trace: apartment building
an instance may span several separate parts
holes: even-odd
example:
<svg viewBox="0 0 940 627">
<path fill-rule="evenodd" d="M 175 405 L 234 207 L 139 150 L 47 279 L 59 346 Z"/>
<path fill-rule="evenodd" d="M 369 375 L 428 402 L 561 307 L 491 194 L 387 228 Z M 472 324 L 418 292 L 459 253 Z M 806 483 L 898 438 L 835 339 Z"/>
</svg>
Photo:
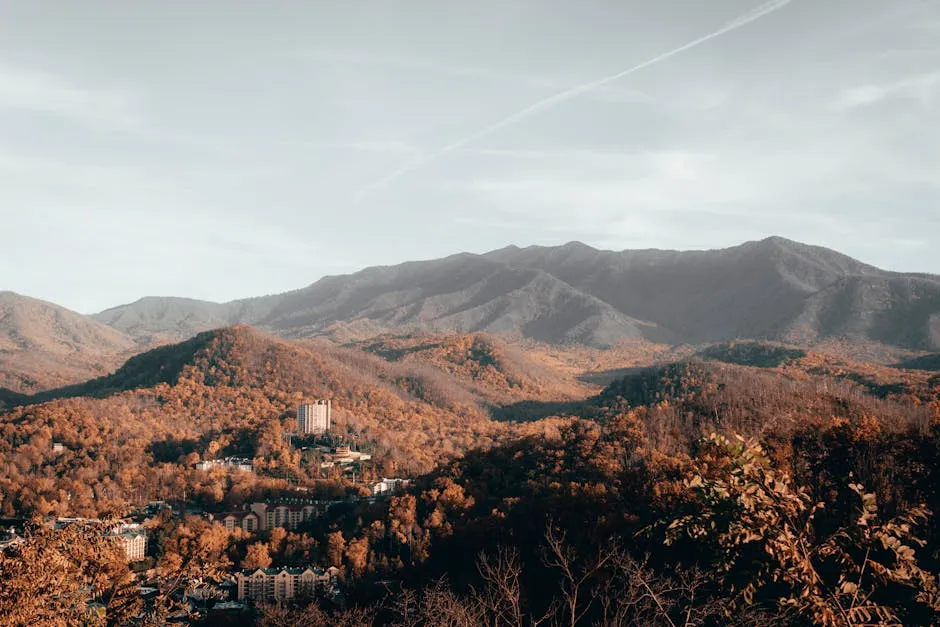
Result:
<svg viewBox="0 0 940 627">
<path fill-rule="evenodd" d="M 120 524 L 112 530 L 110 535 L 118 538 L 129 562 L 139 561 L 145 559 L 148 546 L 148 536 L 145 529 L 139 524 L 134 523 Z"/>
<path fill-rule="evenodd" d="M 316 400 L 316 401 L 299 405 L 297 409 L 297 432 L 302 435 L 311 434 L 324 433 L 329 431 L 331 427 L 331 400 Z"/>
<path fill-rule="evenodd" d="M 261 523 L 259 517 L 255 512 L 249 511 L 233 512 L 218 516 L 217 518 L 225 527 L 229 532 L 233 532 L 235 528 L 240 528 L 247 532 L 252 533 L 261 529 Z"/>
<path fill-rule="evenodd" d="M 325 570 L 311 567 L 282 567 L 262 569 L 245 570 L 235 574 L 238 601 L 251 600 L 257 602 L 275 602 L 288 601 L 299 598 L 311 598 L 318 592 L 330 589 L 336 582 L 339 572 L 337 568 L 331 567 Z"/>
<path fill-rule="evenodd" d="M 125 553 L 127 561 L 131 562 L 143 560 L 146 556 L 148 545 L 148 536 L 145 528 L 138 523 L 130 523 L 124 522 L 108 529 L 103 529 L 99 532 L 104 536 L 117 538 Z M 49 523 L 55 529 L 63 529 L 71 525 L 101 525 L 102 520 L 96 519 L 60 517 Z"/>
<path fill-rule="evenodd" d="M 260 530 L 269 530 L 277 527 L 281 527 L 292 530 L 297 528 L 301 523 L 318 515 L 321 508 L 311 503 L 270 504 L 265 503 L 253 503 L 249 509 L 259 517 Z"/>
</svg>

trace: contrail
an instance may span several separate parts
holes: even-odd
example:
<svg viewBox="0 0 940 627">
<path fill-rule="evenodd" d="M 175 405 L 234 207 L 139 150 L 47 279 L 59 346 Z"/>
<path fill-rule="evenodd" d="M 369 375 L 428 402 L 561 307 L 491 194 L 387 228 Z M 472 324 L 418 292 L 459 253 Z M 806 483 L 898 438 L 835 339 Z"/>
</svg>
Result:
<svg viewBox="0 0 940 627">
<path fill-rule="evenodd" d="M 515 124 L 532 115 L 602 86 L 622 78 L 747 25 L 790 4 L 794 0 L 771 0 L 745 13 L 729 22 L 722 28 L 618 73 L 561 91 L 556 94 L 539 101 L 475 132 L 451 143 L 433 152 L 418 158 L 405 166 L 366 186 L 358 192 L 357 199 L 363 198 L 373 190 L 394 181 L 404 175 L 438 159 L 494 132 Z"/>
</svg>

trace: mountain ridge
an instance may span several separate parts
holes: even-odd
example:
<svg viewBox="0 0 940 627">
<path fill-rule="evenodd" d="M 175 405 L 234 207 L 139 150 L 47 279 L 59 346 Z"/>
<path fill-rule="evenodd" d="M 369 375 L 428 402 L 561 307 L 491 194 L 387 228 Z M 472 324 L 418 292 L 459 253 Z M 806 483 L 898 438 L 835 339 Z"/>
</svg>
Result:
<svg viewBox="0 0 940 627">
<path fill-rule="evenodd" d="M 86 317 L 53 304 L 8 292 L 0 292 L 0 387 L 26 394 L 77 383 L 112 372 L 131 355 L 153 347 L 184 340 L 213 329 L 247 324 L 284 339 L 327 337 L 343 343 L 389 334 L 432 333 L 487 333 L 552 345 L 582 345 L 600 349 L 631 341 L 693 346 L 739 339 L 769 340 L 801 345 L 882 346 L 894 352 L 888 359 L 902 359 L 940 350 L 940 275 L 885 271 L 825 248 L 773 237 L 728 248 L 685 252 L 659 249 L 604 251 L 576 241 L 559 246 L 509 246 L 483 254 L 461 253 L 442 258 L 367 268 L 354 274 L 327 276 L 298 290 L 220 303 L 181 297 L 146 297 Z"/>
<path fill-rule="evenodd" d="M 940 307 L 929 309 L 940 300 L 940 278 L 929 274 L 885 271 L 832 250 L 775 236 L 723 249 L 684 251 L 655 249 L 606 251 L 576 241 L 559 246 L 509 246 L 482 254 L 460 253 L 439 259 L 371 267 L 352 274 L 325 277 L 307 286 L 286 293 L 220 303 L 182 299 L 143 299 L 93 315 L 96 319 L 141 339 L 165 334 L 176 340 L 215 327 L 241 323 L 254 325 L 285 337 L 296 338 L 328 333 L 332 325 L 349 324 L 368 331 L 481 332 L 508 333 L 539 341 L 609 346 L 620 339 L 641 337 L 654 342 L 701 343 L 741 338 L 812 341 L 830 338 L 877 341 L 912 350 L 940 349 Z M 887 285 L 879 290 L 856 290 L 857 309 L 842 312 L 843 320 L 832 320 L 849 293 L 837 286 L 853 277 Z M 927 309 L 903 305 L 918 291 L 926 295 Z M 897 330 L 913 324 L 913 329 L 903 333 Z"/>
</svg>

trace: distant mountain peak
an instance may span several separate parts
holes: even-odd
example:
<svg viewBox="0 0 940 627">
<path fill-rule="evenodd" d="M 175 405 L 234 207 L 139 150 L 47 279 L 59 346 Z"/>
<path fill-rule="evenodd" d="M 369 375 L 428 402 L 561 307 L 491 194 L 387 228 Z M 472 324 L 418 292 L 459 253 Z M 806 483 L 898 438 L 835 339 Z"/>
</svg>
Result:
<svg viewBox="0 0 940 627">
<path fill-rule="evenodd" d="M 576 240 L 573 240 L 568 242 L 561 246 L 562 249 L 585 251 L 599 252 L 598 250 L 580 241 Z"/>
<path fill-rule="evenodd" d="M 776 235 L 772 235 L 758 241 L 765 243 L 781 245 L 788 246 L 805 246 L 805 244 L 780 236 Z"/>
</svg>

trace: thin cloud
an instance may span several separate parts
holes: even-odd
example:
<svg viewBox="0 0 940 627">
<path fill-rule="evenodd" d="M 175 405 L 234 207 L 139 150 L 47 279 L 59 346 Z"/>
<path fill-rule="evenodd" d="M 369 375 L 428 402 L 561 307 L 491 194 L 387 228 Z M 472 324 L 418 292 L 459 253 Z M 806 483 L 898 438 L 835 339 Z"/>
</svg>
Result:
<svg viewBox="0 0 940 627">
<path fill-rule="evenodd" d="M 619 171 L 625 168 L 660 169 L 664 167 L 673 171 L 686 170 L 691 163 L 706 163 L 715 159 L 714 155 L 701 152 L 677 149 L 643 150 L 598 150 L 569 148 L 540 150 L 536 149 L 517 149 L 505 148 L 487 149 L 466 149 L 464 153 L 524 162 L 534 162 L 541 168 L 554 165 L 569 172 L 594 172 Z"/>
<path fill-rule="evenodd" d="M 0 147 L 0 179 L 6 199 L 13 192 L 26 190 L 32 195 L 45 198 L 68 197 L 74 201 L 87 199 L 88 203 L 103 207 L 113 202 L 119 206 L 134 203 L 138 206 L 159 199 L 169 205 L 179 204 L 189 197 L 188 190 L 173 180 L 165 179 L 139 168 L 88 163 L 72 163 L 28 156 L 6 151 Z"/>
<path fill-rule="evenodd" d="M 940 48 L 900 48 L 876 53 L 872 56 L 887 58 L 899 57 L 904 58 L 915 57 L 923 57 L 940 56 Z"/>
<path fill-rule="evenodd" d="M 78 86 L 58 75 L 35 70 L 8 66 L 0 66 L 0 107 L 62 116 L 92 126 L 103 127 L 135 128 L 140 124 L 140 118 L 133 109 L 131 99 L 123 92 L 100 89 L 94 89 Z"/>
<path fill-rule="evenodd" d="M 490 150 L 486 155 L 504 159 L 484 175 L 467 182 L 454 182 L 452 190 L 475 199 L 474 204 L 497 208 L 502 212 L 554 216 L 573 226 L 585 220 L 601 221 L 630 212 L 672 213 L 699 210 L 726 215 L 748 215 L 758 207 L 777 219 L 784 213 L 790 214 L 830 198 L 871 198 L 874 191 L 887 185 L 916 185 L 924 182 L 925 168 L 911 167 L 910 160 L 887 153 L 877 144 L 869 145 L 865 139 L 829 129 L 837 149 L 819 150 L 813 139 L 815 134 L 793 125 L 791 134 L 807 136 L 802 143 L 761 152 L 734 142 L 723 145 L 709 144 L 709 150 L 676 147 L 657 150 L 614 151 L 568 150 Z"/>
<path fill-rule="evenodd" d="M 897 81 L 880 84 L 872 84 L 853 87 L 842 92 L 836 99 L 832 106 L 838 111 L 845 111 L 875 105 L 884 101 L 899 99 L 904 100 L 915 100 L 925 104 L 931 104 L 936 98 L 940 89 L 940 72 L 933 72 L 910 77 Z"/>
</svg>

